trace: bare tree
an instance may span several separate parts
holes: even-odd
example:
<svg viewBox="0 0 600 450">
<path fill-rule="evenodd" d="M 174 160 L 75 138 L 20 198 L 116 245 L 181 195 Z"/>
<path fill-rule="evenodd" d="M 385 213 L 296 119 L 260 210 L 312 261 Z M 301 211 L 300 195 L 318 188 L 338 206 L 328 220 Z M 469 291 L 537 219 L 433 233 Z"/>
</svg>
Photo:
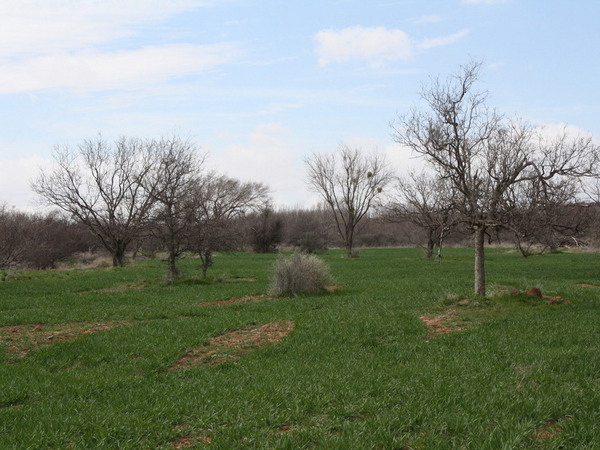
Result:
<svg viewBox="0 0 600 450">
<path fill-rule="evenodd" d="M 329 207 L 324 204 L 320 204 L 310 209 L 298 209 L 294 208 L 278 211 L 278 215 L 283 222 L 284 238 L 285 243 L 296 248 L 302 252 L 309 253 L 316 253 L 327 249 L 331 243 L 333 238 L 332 234 L 337 234 L 333 220 L 329 211 Z"/>
<path fill-rule="evenodd" d="M 89 228 L 111 254 L 114 267 L 123 265 L 127 246 L 145 230 L 149 213 L 154 203 L 154 198 L 142 181 L 149 175 L 154 166 L 154 162 L 145 142 L 139 139 L 122 137 L 111 144 L 99 137 L 86 140 L 74 151 L 67 147 L 63 148 L 55 147 L 54 157 L 56 166 L 51 172 L 42 171 L 38 178 L 32 183 L 32 187 L 47 203 L 58 207 Z"/>
<path fill-rule="evenodd" d="M 250 211 L 258 211 L 267 204 L 269 191 L 268 187 L 260 183 L 244 182 L 221 175 L 210 173 L 200 178 L 191 192 L 191 209 L 192 213 L 189 240 L 189 246 L 191 250 L 199 254 L 202 262 L 202 274 L 205 278 L 208 269 L 213 263 L 213 252 L 220 250 L 226 251 L 237 249 L 237 243 L 242 241 L 242 234 L 236 235 L 236 230 L 233 223 L 235 219 L 242 217 Z"/>
<path fill-rule="evenodd" d="M 0 268 L 19 267 L 42 269 L 52 267 L 59 260 L 67 257 L 78 251 L 86 250 L 90 247 L 92 238 L 82 226 L 66 219 L 55 211 L 43 215 L 15 210 L 0 204 Z"/>
<path fill-rule="evenodd" d="M 423 90 L 421 95 L 430 109 L 426 112 L 414 110 L 407 115 L 399 117 L 393 128 L 395 140 L 421 155 L 440 177 L 448 180 L 458 198 L 457 209 L 474 234 L 475 258 L 475 294 L 485 296 L 484 244 L 488 229 L 500 226 L 505 219 L 506 195 L 512 186 L 535 179 L 547 184 L 550 180 L 568 176 L 583 176 L 593 173 L 598 157 L 598 146 L 593 145 L 592 141 L 580 138 L 571 139 L 564 135 L 552 142 L 542 139 L 536 140 L 532 129 L 519 121 L 506 119 L 486 106 L 487 94 L 472 90 L 479 76 L 481 63 L 473 62 L 462 67 L 462 71 L 444 82 L 434 79 L 430 87 Z"/>
<path fill-rule="evenodd" d="M 254 252 L 259 253 L 272 253 L 276 251 L 277 246 L 282 240 L 283 223 L 281 219 L 275 216 L 272 206 L 267 203 L 252 219 L 252 223 L 249 230 L 250 240 Z"/>
<path fill-rule="evenodd" d="M 456 223 L 457 219 L 454 213 L 454 202 L 452 191 L 448 185 L 447 180 L 432 176 L 424 172 L 412 172 L 409 176 L 403 179 L 398 179 L 395 191 L 390 202 L 385 206 L 382 213 L 384 219 L 393 222 L 407 219 L 425 231 L 426 237 L 425 251 L 427 259 L 432 257 L 435 246 L 438 246 L 438 255 L 440 259 L 444 239 L 449 235 Z"/>
<path fill-rule="evenodd" d="M 355 256 L 353 250 L 354 237 L 359 224 L 373 206 L 378 196 L 391 179 L 391 174 L 387 167 L 383 158 L 377 155 L 366 156 L 358 149 L 342 145 L 337 152 L 332 155 L 314 154 L 305 162 L 308 168 L 308 182 L 312 189 L 321 195 L 333 214 L 337 229 L 344 242 L 345 249 L 348 257 Z"/>
<path fill-rule="evenodd" d="M 22 262 L 29 247 L 29 241 L 33 238 L 31 222 L 26 214 L 24 213 L 9 209 L 5 204 L 0 204 L 0 269 L 8 268 Z"/>
<path fill-rule="evenodd" d="M 546 182 L 539 179 L 535 179 L 512 186 L 507 193 L 506 199 L 507 205 L 507 214 L 505 220 L 505 227 L 513 232 L 516 244 L 518 249 L 524 257 L 537 254 L 542 254 L 549 250 L 553 251 L 561 245 L 579 245 L 581 237 L 589 228 L 592 221 L 590 205 L 581 202 L 578 198 L 580 183 L 576 178 L 563 178 Z"/>
<path fill-rule="evenodd" d="M 155 168 L 147 178 L 143 180 L 147 191 L 151 193 L 156 203 L 152 216 L 151 232 L 164 246 L 167 251 L 167 276 L 169 281 L 175 280 L 180 274 L 175 262 L 185 250 L 187 229 L 190 225 L 190 219 L 194 212 L 190 210 L 190 193 L 198 182 L 204 159 L 199 153 L 195 145 L 190 140 L 183 140 L 177 136 L 151 141 L 151 149 L 157 160 Z"/>
</svg>

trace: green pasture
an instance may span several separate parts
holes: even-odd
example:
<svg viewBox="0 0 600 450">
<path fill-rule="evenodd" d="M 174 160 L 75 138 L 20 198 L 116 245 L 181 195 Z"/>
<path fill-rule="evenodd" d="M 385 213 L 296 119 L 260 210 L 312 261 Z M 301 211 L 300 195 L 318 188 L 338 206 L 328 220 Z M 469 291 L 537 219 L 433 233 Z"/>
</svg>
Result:
<svg viewBox="0 0 600 450">
<path fill-rule="evenodd" d="M 181 260 L 184 277 L 173 286 L 162 284 L 165 268 L 162 261 L 138 261 L 121 268 L 41 271 L 7 271 L 0 276 L 0 449 L 84 449 L 91 448 L 124 449 L 213 448 L 434 449 L 438 448 L 495 449 L 543 448 L 600 449 L 600 289 L 579 284 L 600 285 L 600 255 L 593 253 L 562 253 L 526 258 L 507 250 L 487 251 L 488 299 L 472 298 L 472 249 L 447 249 L 442 264 L 424 259 L 420 249 L 364 249 L 359 258 L 347 259 L 337 249 L 321 255 L 330 267 L 337 290 L 318 295 L 210 305 L 200 304 L 267 293 L 274 255 L 217 254 L 208 282 L 199 279 L 199 260 Z M 217 365 L 199 364 L 189 369 L 169 370 L 181 356 L 232 330 L 284 320 L 294 321 L 294 330 L 280 341 Z M 445 314 L 454 318 L 446 324 L 457 331 L 433 336 L 420 317 L 440 317 Z M 537 298 L 516 292 L 539 286 L 547 298 Z M 76 330 L 59 339 L 56 330 Z"/>
</svg>

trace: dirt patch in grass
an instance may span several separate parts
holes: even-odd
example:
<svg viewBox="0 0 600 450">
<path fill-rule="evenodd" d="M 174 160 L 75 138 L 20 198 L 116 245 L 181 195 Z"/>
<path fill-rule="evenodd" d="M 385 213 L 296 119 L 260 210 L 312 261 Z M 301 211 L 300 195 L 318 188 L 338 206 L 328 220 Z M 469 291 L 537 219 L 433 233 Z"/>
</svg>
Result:
<svg viewBox="0 0 600 450">
<path fill-rule="evenodd" d="M 489 297 L 481 298 L 462 298 L 456 295 L 452 295 L 447 298 L 430 313 L 419 317 L 427 329 L 426 342 L 438 336 L 471 328 L 486 320 L 492 319 L 498 314 L 502 314 L 502 302 L 506 301 L 505 297 L 512 297 L 519 303 L 523 301 L 528 304 L 539 303 L 545 303 L 549 305 L 562 305 L 571 304 L 572 302 L 559 296 L 547 296 L 537 287 L 522 291 L 518 289 L 505 286 L 494 286 L 495 293 Z"/>
<path fill-rule="evenodd" d="M 325 289 L 328 292 L 334 292 L 342 288 L 341 286 L 335 285 L 329 285 L 331 286 L 326 286 Z"/>
<path fill-rule="evenodd" d="M 539 425 L 535 430 L 530 433 L 529 438 L 539 443 L 556 438 L 559 434 L 564 432 L 564 424 L 573 418 L 570 416 L 566 416 L 560 419 L 550 419 L 546 420 L 543 424 Z"/>
<path fill-rule="evenodd" d="M 241 278 L 226 278 L 222 279 L 222 282 L 229 283 L 254 282 L 256 282 L 259 281 L 255 278 L 243 277 L 239 277 Z"/>
<path fill-rule="evenodd" d="M 547 304 L 551 305 L 568 304 L 572 304 L 572 302 L 559 296 L 548 296 L 544 295 L 540 288 L 534 287 L 524 291 L 514 290 L 512 293 L 512 295 L 524 294 L 531 297 L 536 297 L 540 299 L 545 301 Z"/>
<path fill-rule="evenodd" d="M 290 433 L 296 431 L 300 431 L 301 429 L 299 426 L 290 424 L 283 424 L 277 428 L 277 432 L 280 433 Z"/>
<path fill-rule="evenodd" d="M 579 283 L 576 285 L 581 287 L 596 288 L 600 288 L 600 285 L 589 284 L 585 283 Z"/>
<path fill-rule="evenodd" d="M 266 300 L 270 300 L 274 298 L 263 294 L 261 295 L 251 295 L 238 298 L 230 299 L 226 300 L 214 301 L 199 303 L 198 306 L 224 305 L 229 304 L 235 303 L 254 302 L 258 302 Z"/>
<path fill-rule="evenodd" d="M 105 322 L 101 323 L 93 322 L 72 322 L 60 324 L 37 324 L 17 325 L 0 327 L 0 342 L 5 344 L 8 352 L 14 356 L 19 357 L 26 357 L 29 351 L 49 346 L 56 343 L 75 339 L 83 335 L 107 330 L 126 325 L 129 322 L 119 321 L 117 322 Z"/>
<path fill-rule="evenodd" d="M 434 316 L 425 316 L 427 315 L 420 316 L 420 320 L 427 326 L 427 333 L 426 340 L 430 340 L 438 336 L 458 331 L 464 330 L 465 326 L 461 323 L 461 319 L 456 310 L 453 309 Z"/>
<path fill-rule="evenodd" d="M 261 326 L 250 326 L 239 329 L 214 338 L 206 345 L 197 349 L 193 350 L 182 357 L 169 370 L 173 370 L 187 368 L 202 364 L 214 366 L 236 359 L 253 350 L 260 349 L 277 342 L 281 340 L 293 330 L 295 324 L 291 321 L 286 320 L 268 323 Z"/>
<path fill-rule="evenodd" d="M 198 433 L 194 433 L 176 438 L 172 439 L 169 443 L 169 447 L 174 449 L 193 448 L 198 446 L 211 445 L 212 439 L 208 433 L 204 432 L 200 432 Z M 187 425 L 175 427 L 178 429 L 187 428 Z"/>
</svg>

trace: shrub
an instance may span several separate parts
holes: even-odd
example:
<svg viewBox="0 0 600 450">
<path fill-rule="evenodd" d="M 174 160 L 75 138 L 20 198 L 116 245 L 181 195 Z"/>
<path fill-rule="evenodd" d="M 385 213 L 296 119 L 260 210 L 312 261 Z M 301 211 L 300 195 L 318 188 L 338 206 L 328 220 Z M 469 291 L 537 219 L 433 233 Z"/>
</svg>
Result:
<svg viewBox="0 0 600 450">
<path fill-rule="evenodd" d="M 320 259 L 313 255 L 299 253 L 295 253 L 288 257 L 280 257 L 274 265 L 272 282 L 270 290 L 270 295 L 281 296 L 283 295 L 296 296 L 301 293 L 315 293 L 322 292 L 330 281 L 330 275 L 328 266 Z"/>
</svg>

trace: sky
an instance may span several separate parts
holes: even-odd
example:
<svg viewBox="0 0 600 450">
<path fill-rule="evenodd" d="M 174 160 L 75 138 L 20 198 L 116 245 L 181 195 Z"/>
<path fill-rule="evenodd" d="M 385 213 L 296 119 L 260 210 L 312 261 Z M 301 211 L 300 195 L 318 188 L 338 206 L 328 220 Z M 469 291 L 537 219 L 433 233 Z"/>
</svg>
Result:
<svg viewBox="0 0 600 450">
<path fill-rule="evenodd" d="M 52 168 L 54 146 L 72 146 L 100 134 L 110 141 L 122 136 L 149 138 L 177 135 L 192 140 L 207 157 L 206 167 L 242 180 L 269 184 L 276 207 L 307 207 L 316 203 L 318 196 L 307 187 L 305 159 L 315 152 L 330 153 L 343 144 L 384 155 L 398 176 L 419 168 L 419 161 L 394 141 L 389 123 L 420 104 L 419 92 L 433 77 L 458 73 L 460 66 L 474 60 L 483 63 L 478 89 L 489 91 L 489 105 L 508 115 L 517 115 L 535 126 L 562 127 L 600 137 L 600 34 L 597 26 L 600 4 L 597 0 L 175 0 L 0 0 L 0 202 L 17 209 L 34 210 L 41 206 L 29 183 L 44 169 Z"/>
</svg>

